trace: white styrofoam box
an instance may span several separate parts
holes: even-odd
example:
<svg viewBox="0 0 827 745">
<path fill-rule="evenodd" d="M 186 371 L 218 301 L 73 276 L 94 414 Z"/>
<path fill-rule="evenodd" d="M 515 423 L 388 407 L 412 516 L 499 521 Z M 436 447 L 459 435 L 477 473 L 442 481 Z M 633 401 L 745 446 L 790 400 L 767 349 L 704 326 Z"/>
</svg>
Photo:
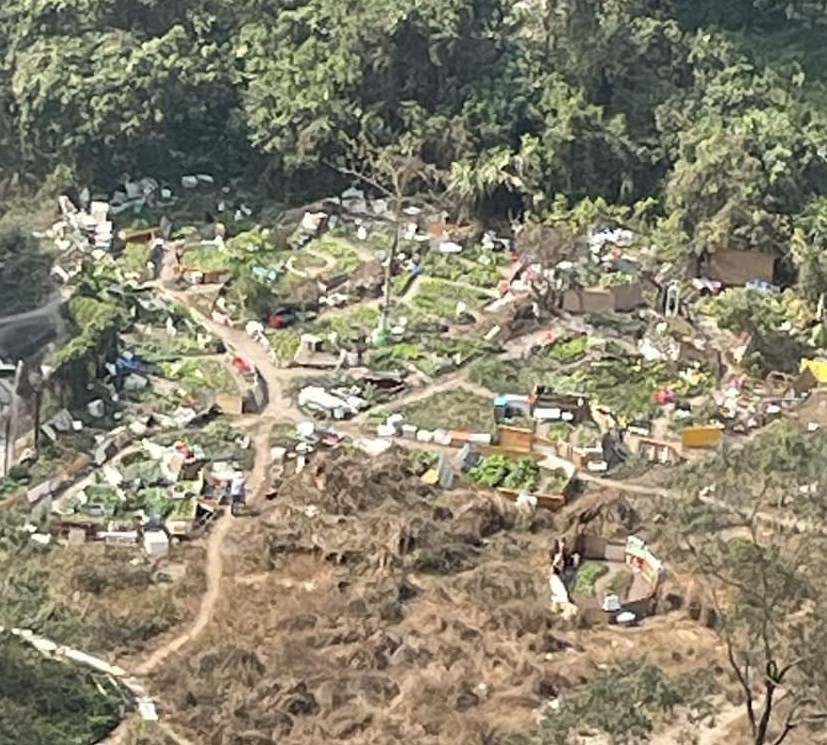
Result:
<svg viewBox="0 0 827 745">
<path fill-rule="evenodd" d="M 471 433 L 468 438 L 468 442 L 479 444 L 491 444 L 493 440 L 493 436 L 489 433 Z"/>
</svg>

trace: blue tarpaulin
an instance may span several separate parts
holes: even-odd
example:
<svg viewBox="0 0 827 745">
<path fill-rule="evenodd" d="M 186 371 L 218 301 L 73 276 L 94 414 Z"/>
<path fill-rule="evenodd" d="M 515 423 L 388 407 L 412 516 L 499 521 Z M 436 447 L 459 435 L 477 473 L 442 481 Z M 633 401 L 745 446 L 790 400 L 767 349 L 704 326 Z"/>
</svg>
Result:
<svg viewBox="0 0 827 745">
<path fill-rule="evenodd" d="M 157 370 L 156 366 L 134 355 L 128 354 L 118 357 L 115 363 L 116 369 L 119 372 L 150 374 L 156 374 Z"/>
</svg>

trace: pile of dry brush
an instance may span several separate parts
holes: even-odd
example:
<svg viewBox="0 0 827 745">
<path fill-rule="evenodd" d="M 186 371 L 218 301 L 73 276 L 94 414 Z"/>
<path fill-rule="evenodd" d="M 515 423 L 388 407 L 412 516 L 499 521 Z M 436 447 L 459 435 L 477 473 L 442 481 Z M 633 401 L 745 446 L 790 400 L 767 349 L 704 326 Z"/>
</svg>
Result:
<svg viewBox="0 0 827 745">
<path fill-rule="evenodd" d="M 317 459 L 304 473 L 284 480 L 269 513 L 244 527 L 228 547 L 222 607 L 204 637 L 157 673 L 154 685 L 179 722 L 215 745 L 318 743 L 334 739 L 357 743 L 498 743 L 507 733 L 530 730 L 535 722 L 532 712 L 561 688 L 578 683 L 587 671 L 578 670 L 564 633 L 547 600 L 546 568 L 548 515 L 521 516 L 510 503 L 465 492 L 441 494 L 422 484 L 405 457 L 393 452 L 375 459 L 344 452 Z"/>
</svg>

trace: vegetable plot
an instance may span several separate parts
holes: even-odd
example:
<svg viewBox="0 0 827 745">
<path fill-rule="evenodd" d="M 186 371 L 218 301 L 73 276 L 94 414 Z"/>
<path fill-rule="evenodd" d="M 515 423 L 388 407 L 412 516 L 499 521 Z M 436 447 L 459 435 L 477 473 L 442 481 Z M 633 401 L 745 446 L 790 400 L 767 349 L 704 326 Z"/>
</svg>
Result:
<svg viewBox="0 0 827 745">
<path fill-rule="evenodd" d="M 536 462 L 529 458 L 516 460 L 503 455 L 496 454 L 486 458 L 468 473 L 469 478 L 478 484 L 495 488 L 500 487 L 519 491 L 532 492 L 538 487 L 540 480 L 540 471 Z"/>
</svg>

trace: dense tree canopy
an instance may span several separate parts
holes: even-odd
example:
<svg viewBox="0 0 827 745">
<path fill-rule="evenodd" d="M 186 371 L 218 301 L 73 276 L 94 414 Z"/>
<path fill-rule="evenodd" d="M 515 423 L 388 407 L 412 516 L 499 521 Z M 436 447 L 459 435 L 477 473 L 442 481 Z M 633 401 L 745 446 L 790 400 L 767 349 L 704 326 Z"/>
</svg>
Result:
<svg viewBox="0 0 827 745">
<path fill-rule="evenodd" d="M 53 258 L 44 248 L 41 242 L 30 234 L 20 229 L 0 230 L 0 317 L 7 316 L 33 310 L 42 304 L 50 291 L 49 276 Z"/>
<path fill-rule="evenodd" d="M 738 0 L 726 3 L 664 0 L 550 0 L 542 6 L 502 0 L 404 0 L 343 3 L 330 0 L 11 0 L 0 7 L 0 152 L 0 176 L 46 176 L 58 166 L 68 166 L 81 180 L 105 186 L 123 172 L 174 178 L 193 168 L 257 183 L 267 198 L 317 197 L 337 176 L 329 165 L 354 156 L 353 143 L 365 139 L 387 148 L 405 145 L 442 174 L 441 187 L 462 206 L 490 212 L 493 196 L 502 189 L 521 192 L 536 213 L 586 200 L 629 206 L 645 201 L 665 246 L 693 252 L 723 246 L 793 253 L 806 258 L 810 294 L 823 290 L 821 263 L 806 252 L 823 239 L 813 220 L 827 179 L 827 146 L 822 136 L 826 104 L 819 30 L 827 21 L 827 4 L 819 0 Z"/>
<path fill-rule="evenodd" d="M 117 692 L 103 675 L 90 675 L 86 670 L 72 667 L 62 662 L 45 658 L 38 652 L 3 632 L 0 640 L 0 741 L 42 745 L 53 742 L 60 742 L 69 745 L 85 745 L 106 735 L 118 724 L 123 703 Z M 78 717 L 78 712 L 84 712 L 84 718 Z"/>
</svg>

